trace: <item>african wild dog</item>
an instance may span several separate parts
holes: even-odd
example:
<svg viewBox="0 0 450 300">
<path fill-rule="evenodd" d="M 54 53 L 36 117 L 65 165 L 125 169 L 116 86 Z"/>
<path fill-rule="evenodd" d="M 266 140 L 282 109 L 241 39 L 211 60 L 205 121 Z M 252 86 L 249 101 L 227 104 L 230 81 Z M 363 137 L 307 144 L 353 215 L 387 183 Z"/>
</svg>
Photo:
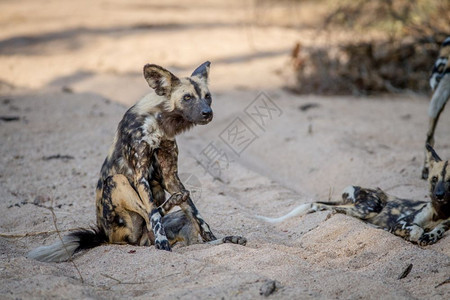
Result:
<svg viewBox="0 0 450 300">
<path fill-rule="evenodd" d="M 174 242 L 183 241 L 187 244 L 195 243 L 199 234 L 204 242 L 215 244 L 226 242 L 246 244 L 245 238 L 232 236 L 217 240 L 207 223 L 203 220 L 178 176 L 177 158 L 178 152 L 175 136 L 197 124 L 207 124 L 212 120 L 211 95 L 208 89 L 209 61 L 200 65 L 188 78 L 179 78 L 160 66 L 149 64 L 144 66 L 144 76 L 153 91 L 142 99 L 128 110 L 119 124 L 112 146 L 102 166 L 96 192 L 97 227 L 92 230 L 80 230 L 65 236 L 62 243 L 41 247 L 30 252 L 28 256 L 43 261 L 60 261 L 67 260 L 78 250 L 91 248 L 104 243 L 143 245 L 147 246 L 153 244 L 159 249 L 170 250 Z M 181 211 L 167 213 L 175 206 L 180 206 Z M 165 191 L 172 195 L 166 202 Z"/>
<path fill-rule="evenodd" d="M 427 133 L 426 144 L 434 145 L 434 133 L 441 113 L 444 109 L 446 103 L 450 98 L 450 36 L 444 40 L 440 50 L 439 56 L 434 65 L 430 79 L 430 85 L 433 93 L 428 112 L 429 116 L 429 128 Z M 425 159 L 422 171 L 422 179 L 428 179 L 429 166 L 428 165 L 429 157 L 427 157 L 427 151 L 425 151 Z"/>
<path fill-rule="evenodd" d="M 442 161 L 430 145 L 426 145 L 430 160 L 430 176 L 429 181 L 431 202 L 401 199 L 387 194 L 380 189 L 369 189 L 356 186 L 349 186 L 343 192 L 341 202 L 317 202 L 300 205 L 289 213 L 279 218 L 257 217 L 268 222 L 277 223 L 292 217 L 323 210 L 330 210 L 337 213 L 341 213 L 364 220 L 366 222 L 389 231 L 398 236 L 422 246 L 436 243 L 450 227 L 450 168 L 449 161 Z"/>
</svg>

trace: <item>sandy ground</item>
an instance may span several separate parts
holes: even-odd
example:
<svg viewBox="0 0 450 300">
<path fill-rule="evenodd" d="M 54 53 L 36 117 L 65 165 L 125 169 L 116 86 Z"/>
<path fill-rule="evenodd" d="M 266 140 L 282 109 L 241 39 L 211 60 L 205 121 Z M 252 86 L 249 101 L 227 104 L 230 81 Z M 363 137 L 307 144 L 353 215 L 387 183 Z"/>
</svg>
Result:
<svg viewBox="0 0 450 300">
<path fill-rule="evenodd" d="M 299 96 L 287 93 L 283 87 L 294 82 L 288 67 L 290 49 L 296 40 L 314 43 L 314 29 L 297 30 L 273 26 L 256 27 L 248 24 L 257 16 L 251 2 L 194 2 L 187 4 L 116 0 L 112 1 L 0 1 L 0 116 L 19 116 L 17 121 L 0 121 L 0 212 L 0 232 L 14 234 L 54 231 L 54 218 L 46 206 L 54 208 L 57 227 L 62 230 L 95 224 L 94 193 L 98 172 L 112 140 L 115 129 L 126 109 L 149 90 L 141 74 L 142 65 L 149 62 L 160 64 L 185 77 L 204 60 L 211 60 L 211 86 L 215 118 L 209 125 L 196 128 L 179 137 L 180 171 L 193 192 L 196 204 L 217 235 L 239 234 L 248 237 L 247 247 L 234 245 L 175 247 L 171 253 L 144 247 L 105 245 L 80 254 L 74 260 L 82 279 L 72 263 L 48 264 L 27 259 L 25 255 L 32 248 L 57 241 L 57 233 L 18 238 L 0 238 L 0 298 L 167 298 L 257 298 L 266 280 L 277 280 L 279 288 L 271 298 L 449 299 L 450 284 L 438 285 L 450 277 L 450 238 L 448 233 L 438 244 L 422 248 L 349 217 L 322 212 L 290 220 L 275 226 L 260 222 L 254 215 L 280 216 L 305 201 L 338 199 L 341 189 L 350 184 L 381 188 L 397 196 L 428 200 L 426 182 L 419 179 L 422 159 L 422 147 L 427 125 L 427 97 L 414 95 L 374 97 L 370 98 Z M 436 136 L 436 149 L 443 158 L 450 158 L 450 109 L 441 118 Z M 247 137 L 237 144 L 229 134 L 237 125 L 247 129 Z M 250 114 L 265 102 L 270 109 L 262 119 Z M 405 279 L 397 279 L 409 264 L 414 265 Z M 211 153 L 217 154 L 211 164 Z M 299 8 L 299 15 L 308 15 Z M 300 108 L 311 104 L 307 111 Z"/>
</svg>

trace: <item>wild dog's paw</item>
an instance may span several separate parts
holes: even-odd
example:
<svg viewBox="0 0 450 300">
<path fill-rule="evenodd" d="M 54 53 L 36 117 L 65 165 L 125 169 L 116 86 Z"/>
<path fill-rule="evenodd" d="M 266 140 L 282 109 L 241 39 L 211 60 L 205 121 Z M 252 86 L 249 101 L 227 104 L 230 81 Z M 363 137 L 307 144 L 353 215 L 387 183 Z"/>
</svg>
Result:
<svg viewBox="0 0 450 300">
<path fill-rule="evenodd" d="M 173 208 L 174 206 L 178 206 L 187 201 L 190 195 L 188 190 L 183 192 L 175 193 L 171 195 L 169 199 L 164 203 L 163 208 L 165 212 L 167 212 Z"/>
<path fill-rule="evenodd" d="M 186 202 L 189 198 L 190 196 L 190 192 L 186 190 L 182 192 L 181 195 L 181 200 L 182 202 Z"/>
<path fill-rule="evenodd" d="M 442 227 L 439 226 L 437 227 L 431 231 L 423 234 L 422 235 L 419 239 L 418 243 L 422 246 L 433 244 L 437 242 L 443 235 L 445 231 Z"/>
<path fill-rule="evenodd" d="M 238 236 L 227 236 L 222 239 L 224 243 L 229 243 L 238 244 L 244 246 L 246 245 L 247 241 L 248 240 L 244 237 Z"/>
<path fill-rule="evenodd" d="M 169 241 L 166 239 L 162 240 L 157 240 L 155 241 L 155 245 L 156 249 L 162 250 L 171 251 L 171 249 Z"/>
<path fill-rule="evenodd" d="M 426 233 L 424 233 L 419 239 L 418 243 L 420 246 L 424 246 L 429 245 L 436 243 L 439 237 L 437 234 L 430 232 Z"/>
<path fill-rule="evenodd" d="M 186 202 L 190 195 L 189 191 L 185 191 L 177 193 L 175 193 L 169 198 L 168 202 L 169 202 L 174 205 L 179 205 L 184 202 Z"/>
</svg>

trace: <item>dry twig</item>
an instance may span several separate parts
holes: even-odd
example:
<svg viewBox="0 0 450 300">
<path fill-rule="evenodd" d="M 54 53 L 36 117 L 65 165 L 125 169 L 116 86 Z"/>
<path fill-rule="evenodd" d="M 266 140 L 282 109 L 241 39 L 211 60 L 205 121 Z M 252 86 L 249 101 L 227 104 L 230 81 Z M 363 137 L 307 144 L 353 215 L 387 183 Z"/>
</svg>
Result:
<svg viewBox="0 0 450 300">
<path fill-rule="evenodd" d="M 52 202 L 50 207 L 42 206 L 50 211 L 52 215 L 52 218 L 56 233 L 57 233 L 60 240 L 66 252 L 69 257 L 69 260 L 72 264 L 76 270 L 79 276 L 82 283 L 84 283 L 84 280 L 80 271 L 78 267 L 73 260 L 72 257 L 67 249 L 65 244 L 63 240 L 61 235 L 61 231 L 58 229 L 57 222 L 57 218 L 53 208 L 53 199 L 52 197 Z"/>
<path fill-rule="evenodd" d="M 58 233 L 58 231 L 54 230 L 49 230 L 51 231 L 32 232 L 22 233 L 0 233 L 0 237 L 7 238 L 20 238 L 36 236 L 41 235 L 49 234 L 53 234 Z M 60 230 L 59 232 L 65 232 L 74 231 L 78 229 L 76 228 L 69 228 L 71 229 Z"/>
</svg>

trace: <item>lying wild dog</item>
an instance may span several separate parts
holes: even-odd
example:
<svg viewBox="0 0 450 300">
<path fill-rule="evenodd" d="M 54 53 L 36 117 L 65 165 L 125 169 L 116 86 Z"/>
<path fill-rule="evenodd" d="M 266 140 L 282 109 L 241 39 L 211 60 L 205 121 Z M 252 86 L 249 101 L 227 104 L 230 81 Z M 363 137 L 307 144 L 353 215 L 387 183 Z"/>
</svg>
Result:
<svg viewBox="0 0 450 300">
<path fill-rule="evenodd" d="M 446 103 L 450 98 L 450 35 L 444 41 L 441 47 L 439 55 L 433 67 L 432 74 L 430 78 L 430 85 L 433 93 L 428 112 L 429 116 L 429 126 L 427 134 L 426 143 L 434 147 L 434 134 L 440 115 L 444 109 Z M 427 152 L 425 150 L 425 159 L 422 171 L 422 178 L 427 180 L 429 170 Z"/>
<path fill-rule="evenodd" d="M 317 202 L 300 205 L 289 213 L 279 218 L 258 217 L 264 220 L 273 223 L 281 222 L 292 217 L 323 210 L 330 210 L 337 213 L 341 213 L 358 218 L 389 231 L 398 236 L 422 246 L 436 243 L 450 227 L 450 168 L 449 161 L 442 161 L 430 145 L 426 145 L 430 160 L 430 179 L 429 179 L 431 202 L 402 199 L 388 195 L 380 189 L 369 189 L 356 186 L 349 186 L 343 192 L 341 202 Z"/>
<path fill-rule="evenodd" d="M 119 124 L 113 143 L 101 169 L 96 191 L 96 205 L 97 227 L 92 230 L 81 230 L 68 235 L 54 245 L 37 248 L 29 253 L 29 257 L 44 261 L 60 261 L 67 260 L 77 251 L 94 247 L 104 243 L 129 244 L 147 246 L 154 244 L 157 249 L 171 250 L 171 245 L 178 241 L 183 241 L 188 244 L 195 242 L 198 233 L 204 242 L 211 242 L 215 243 L 226 242 L 245 244 L 245 237 L 227 237 L 217 241 L 209 226 L 202 218 L 178 176 L 178 150 L 175 136 L 198 124 L 207 124 L 212 120 L 211 95 L 208 88 L 209 62 L 205 62 L 196 69 L 189 78 L 179 78 L 160 66 L 149 64 L 144 66 L 144 76 L 153 91 L 147 95 L 128 110 Z M 182 212 L 167 213 L 175 206 L 179 206 Z M 171 194 L 170 198 L 166 201 L 165 192 Z"/>
</svg>

